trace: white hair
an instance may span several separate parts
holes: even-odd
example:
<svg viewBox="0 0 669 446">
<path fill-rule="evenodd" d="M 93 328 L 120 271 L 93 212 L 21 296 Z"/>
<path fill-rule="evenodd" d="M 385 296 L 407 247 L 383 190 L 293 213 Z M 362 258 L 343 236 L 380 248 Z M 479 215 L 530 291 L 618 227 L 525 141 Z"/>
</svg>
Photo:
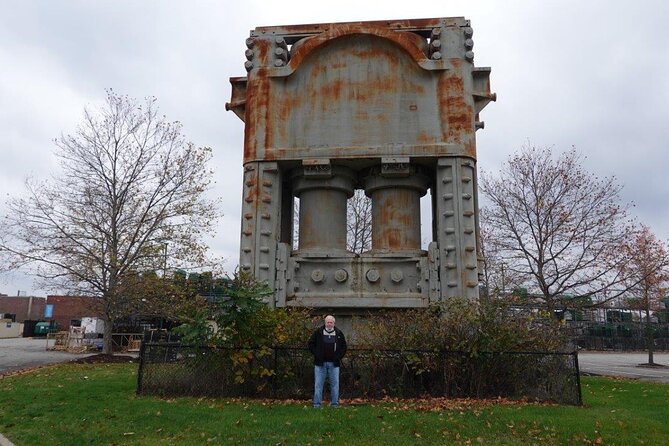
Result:
<svg viewBox="0 0 669 446">
<path fill-rule="evenodd" d="M 328 319 L 332 319 L 333 322 L 336 322 L 335 317 L 331 315 L 327 315 L 324 319 L 326 322 Z"/>
</svg>

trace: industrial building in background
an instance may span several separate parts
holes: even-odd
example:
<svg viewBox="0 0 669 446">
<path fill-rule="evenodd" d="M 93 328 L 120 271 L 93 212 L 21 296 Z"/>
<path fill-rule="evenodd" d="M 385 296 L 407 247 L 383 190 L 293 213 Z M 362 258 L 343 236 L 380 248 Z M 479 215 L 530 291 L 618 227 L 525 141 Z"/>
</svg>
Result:
<svg viewBox="0 0 669 446">
<path fill-rule="evenodd" d="M 477 298 L 480 271 L 475 130 L 484 128 L 478 114 L 496 96 L 490 92 L 490 68 L 474 66 L 473 33 L 469 20 L 459 17 L 426 19 L 261 27 L 254 29 L 246 41 L 246 77 L 231 77 L 232 95 L 225 107 L 245 122 L 240 268 L 267 282 L 276 291 L 268 305 L 337 309 L 338 314 L 351 314 L 361 309 L 421 307 L 453 296 Z M 372 202 L 372 249 L 359 255 L 346 250 L 346 206 L 355 189 L 363 189 Z M 426 251 L 421 249 L 420 199 L 430 190 L 432 201 L 432 241 Z M 299 198 L 299 249 L 293 249 L 294 199 Z"/>
</svg>

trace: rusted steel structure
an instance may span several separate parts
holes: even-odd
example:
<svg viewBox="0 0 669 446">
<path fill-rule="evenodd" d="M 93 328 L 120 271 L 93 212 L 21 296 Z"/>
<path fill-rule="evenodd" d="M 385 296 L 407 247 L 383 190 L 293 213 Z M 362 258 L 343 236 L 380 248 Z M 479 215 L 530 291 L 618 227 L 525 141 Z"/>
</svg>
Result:
<svg viewBox="0 0 669 446">
<path fill-rule="evenodd" d="M 455 296 L 478 297 L 478 214 L 475 131 L 483 126 L 478 114 L 496 96 L 490 93 L 489 68 L 474 67 L 471 22 L 461 17 L 453 18 L 257 27 L 246 41 L 246 77 L 232 77 L 232 99 L 225 106 L 245 122 L 244 167 L 240 267 L 272 285 L 276 292 L 269 305 L 343 309 L 417 307 Z M 372 249 L 358 256 L 346 250 L 346 204 L 356 188 L 363 188 L 372 201 Z M 421 250 L 420 198 L 431 190 L 433 240 L 427 251 Z M 294 197 L 299 198 L 299 249 L 292 250 Z"/>
</svg>

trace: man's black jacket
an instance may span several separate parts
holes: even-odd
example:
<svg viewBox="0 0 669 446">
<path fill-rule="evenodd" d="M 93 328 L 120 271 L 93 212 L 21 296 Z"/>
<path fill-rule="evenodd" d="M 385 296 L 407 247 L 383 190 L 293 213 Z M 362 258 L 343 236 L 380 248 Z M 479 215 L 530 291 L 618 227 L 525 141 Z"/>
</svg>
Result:
<svg viewBox="0 0 669 446">
<path fill-rule="evenodd" d="M 322 367 L 324 360 L 324 352 L 323 331 L 326 327 L 324 325 L 314 331 L 309 340 L 308 347 L 311 352 L 314 356 L 314 364 Z M 339 367 L 341 359 L 343 358 L 346 352 L 347 348 L 345 337 L 342 331 L 335 327 L 334 329 L 336 334 L 335 349 L 335 359 L 333 362 L 334 366 Z"/>
</svg>

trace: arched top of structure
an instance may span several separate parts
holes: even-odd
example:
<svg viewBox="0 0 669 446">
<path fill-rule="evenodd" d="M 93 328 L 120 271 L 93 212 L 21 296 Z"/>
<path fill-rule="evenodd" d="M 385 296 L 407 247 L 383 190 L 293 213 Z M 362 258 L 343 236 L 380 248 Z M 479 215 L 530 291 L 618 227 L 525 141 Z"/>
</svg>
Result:
<svg viewBox="0 0 669 446">
<path fill-rule="evenodd" d="M 310 55 L 314 54 L 334 41 L 344 38 L 358 35 L 376 37 L 386 40 L 403 51 L 420 67 L 427 70 L 442 70 L 447 68 L 447 63 L 442 60 L 432 60 L 427 57 L 427 41 L 419 35 L 411 32 L 399 32 L 376 26 L 352 24 L 334 27 L 322 33 L 302 39 L 295 43 L 291 51 L 291 58 L 286 66 L 270 69 L 269 76 L 274 77 L 288 76 L 297 70 L 304 60 L 308 59 Z"/>
</svg>

